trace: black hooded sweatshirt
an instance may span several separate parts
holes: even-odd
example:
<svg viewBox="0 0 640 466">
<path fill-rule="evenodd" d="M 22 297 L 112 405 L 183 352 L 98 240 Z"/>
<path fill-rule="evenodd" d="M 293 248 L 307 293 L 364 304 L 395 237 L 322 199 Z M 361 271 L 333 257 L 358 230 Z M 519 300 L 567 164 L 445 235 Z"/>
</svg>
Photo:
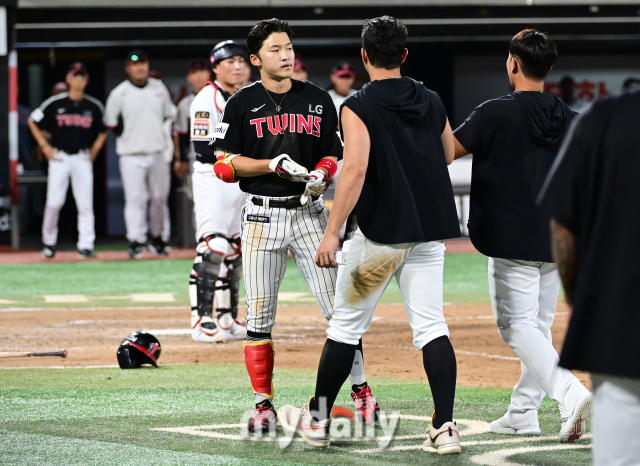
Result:
<svg viewBox="0 0 640 466">
<path fill-rule="evenodd" d="M 484 103 L 475 109 L 462 125 L 454 131 L 454 135 L 463 147 L 473 154 L 470 211 L 468 226 L 471 239 L 475 247 L 482 253 L 490 257 L 541 262 L 552 262 L 549 225 L 549 217 L 538 208 L 535 201 L 575 114 L 559 99 L 552 95 L 535 91 L 516 91 L 510 94 Z"/>
<path fill-rule="evenodd" d="M 370 82 L 359 92 L 345 100 L 341 108 L 348 107 L 364 122 L 370 135 L 371 147 L 363 189 L 355 208 L 358 225 L 365 237 L 374 242 L 386 244 L 425 242 L 461 236 L 451 183 L 447 167 L 441 135 L 446 125 L 446 113 L 439 96 L 421 83 L 407 77 Z"/>
</svg>

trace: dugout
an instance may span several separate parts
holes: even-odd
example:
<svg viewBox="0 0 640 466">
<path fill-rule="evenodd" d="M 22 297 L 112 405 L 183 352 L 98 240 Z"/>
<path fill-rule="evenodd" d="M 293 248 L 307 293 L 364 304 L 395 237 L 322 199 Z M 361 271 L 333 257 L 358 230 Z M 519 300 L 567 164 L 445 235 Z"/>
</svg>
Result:
<svg viewBox="0 0 640 466">
<path fill-rule="evenodd" d="M 215 2 L 200 0 L 19 0 L 16 15 L 16 45 L 21 108 L 32 109 L 47 97 L 53 84 L 62 78 L 69 63 L 79 60 L 85 62 L 92 77 L 86 92 L 104 102 L 110 90 L 126 77 L 123 70 L 125 56 L 132 48 L 141 48 L 149 53 L 152 68 L 162 73 L 176 99 L 186 90 L 185 69 L 190 59 L 206 57 L 214 44 L 226 38 L 244 42 L 248 29 L 260 19 L 276 16 L 289 21 L 295 31 L 294 46 L 309 66 L 309 79 L 322 87 L 329 86 L 329 70 L 339 59 L 348 59 L 356 66 L 361 84 L 367 80 L 359 60 L 359 33 L 364 18 L 388 14 L 403 20 L 409 29 L 410 56 L 402 72 L 424 82 L 441 96 L 454 128 L 478 103 L 510 91 L 504 70 L 508 40 L 521 29 L 534 27 L 550 33 L 560 50 L 560 61 L 550 76 L 549 92 L 556 92 L 559 79 L 566 75 L 573 75 L 582 99 L 592 100 L 604 95 L 619 92 L 622 80 L 633 76 L 640 77 L 640 63 L 637 58 L 640 47 L 640 7 L 632 1 L 592 2 L 541 0 L 498 0 L 487 2 L 476 0 L 399 0 L 391 6 L 383 0 L 221 0 Z M 124 236 L 122 191 L 112 135 L 107 146 L 95 164 L 94 203 L 98 242 Z M 29 222 L 20 228 L 24 239 L 38 238 L 43 205 L 42 188 L 43 166 L 29 173 L 23 168 L 20 192 L 28 196 L 25 215 Z M 60 241 L 75 242 L 75 208 L 70 194 L 60 221 Z M 465 173 L 452 173 L 463 193 L 467 167 Z M 4 159 L 0 159 L 0 174 L 9 167 Z M 7 243 L 12 239 L 5 234 L 0 241 Z M 17 232 L 12 236 L 17 247 Z"/>
</svg>

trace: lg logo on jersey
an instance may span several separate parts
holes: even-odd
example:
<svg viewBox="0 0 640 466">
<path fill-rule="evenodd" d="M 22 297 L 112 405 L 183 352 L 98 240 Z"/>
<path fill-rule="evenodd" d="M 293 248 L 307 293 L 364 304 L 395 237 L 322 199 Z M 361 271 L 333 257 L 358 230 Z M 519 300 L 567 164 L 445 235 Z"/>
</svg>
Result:
<svg viewBox="0 0 640 466">
<path fill-rule="evenodd" d="M 311 115 L 308 116 L 299 114 L 284 114 L 250 120 L 250 124 L 255 126 L 258 139 L 264 137 L 263 124 L 266 123 L 268 129 L 273 135 L 284 134 L 288 127 L 290 133 L 303 133 L 310 134 L 316 137 L 320 137 L 321 128 L 320 126 L 322 118 Z M 322 106 L 318 106 L 316 108 L 320 107 L 320 113 L 322 110 Z"/>
<path fill-rule="evenodd" d="M 323 108 L 323 106 L 321 105 L 316 105 L 314 110 L 312 107 L 312 104 L 309 104 L 309 113 L 313 113 L 322 114 Z"/>
</svg>

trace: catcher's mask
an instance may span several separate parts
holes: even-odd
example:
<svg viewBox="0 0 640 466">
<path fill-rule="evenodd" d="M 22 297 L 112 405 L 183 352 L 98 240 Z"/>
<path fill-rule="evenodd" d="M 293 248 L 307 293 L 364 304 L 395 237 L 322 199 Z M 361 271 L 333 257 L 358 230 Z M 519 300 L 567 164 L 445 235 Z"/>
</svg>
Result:
<svg viewBox="0 0 640 466">
<path fill-rule="evenodd" d="M 161 345 L 155 336 L 143 331 L 135 331 L 128 335 L 121 344 L 117 351 L 117 357 L 120 368 L 125 369 L 137 368 L 144 364 L 150 364 L 157 367 L 157 362 L 161 353 Z"/>
</svg>

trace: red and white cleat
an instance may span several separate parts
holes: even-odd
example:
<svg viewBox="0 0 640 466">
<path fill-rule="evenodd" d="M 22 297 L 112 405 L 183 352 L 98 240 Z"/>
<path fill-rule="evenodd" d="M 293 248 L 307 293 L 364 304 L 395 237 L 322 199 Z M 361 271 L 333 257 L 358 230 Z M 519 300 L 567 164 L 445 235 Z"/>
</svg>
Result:
<svg viewBox="0 0 640 466">
<path fill-rule="evenodd" d="M 275 430 L 277 419 L 277 414 L 271 402 L 267 401 L 264 401 L 257 405 L 255 414 L 248 424 L 248 431 L 253 433 L 258 432 L 266 433 Z"/>
<path fill-rule="evenodd" d="M 356 406 L 356 419 L 360 422 L 365 423 L 369 423 L 378 421 L 380 417 L 380 409 L 379 405 L 373 396 L 370 387 L 368 386 L 356 392 L 352 392 L 351 394 Z"/>
</svg>

